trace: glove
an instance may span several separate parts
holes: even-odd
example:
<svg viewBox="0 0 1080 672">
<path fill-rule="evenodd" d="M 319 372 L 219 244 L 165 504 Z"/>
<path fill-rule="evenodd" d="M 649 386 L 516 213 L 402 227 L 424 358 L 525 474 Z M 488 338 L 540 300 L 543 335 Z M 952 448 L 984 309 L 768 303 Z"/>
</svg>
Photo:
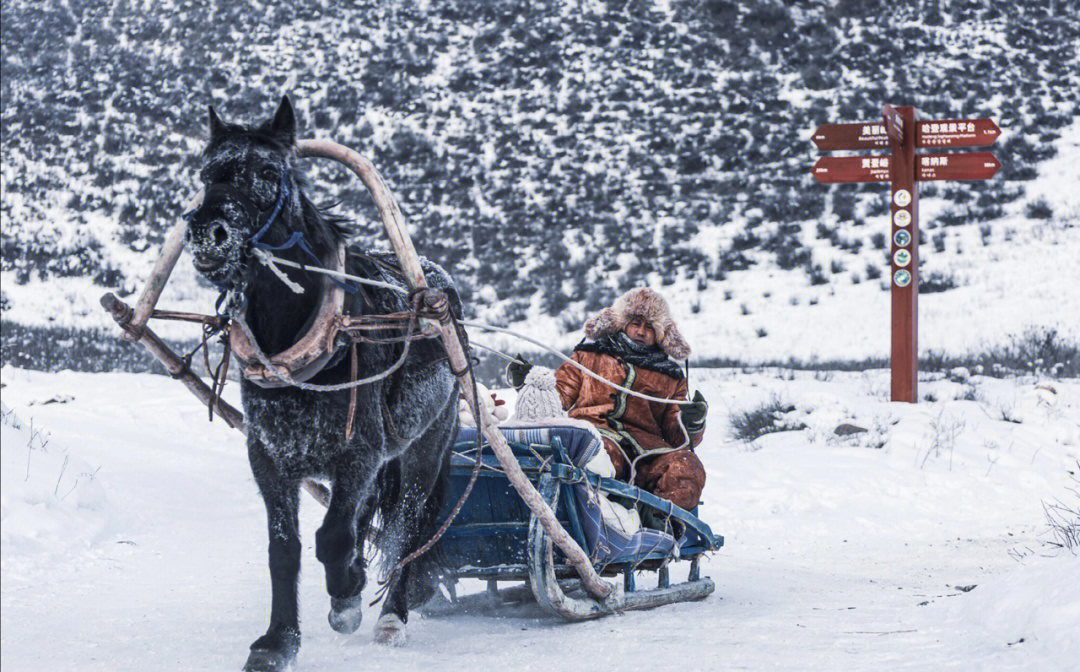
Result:
<svg viewBox="0 0 1080 672">
<path fill-rule="evenodd" d="M 696 391 L 691 404 L 682 407 L 681 412 L 684 426 L 692 433 L 703 429 L 708 409 L 708 405 L 700 391 Z"/>
<path fill-rule="evenodd" d="M 515 390 L 519 390 L 523 387 L 525 379 L 531 369 L 533 364 L 527 360 L 519 352 L 514 361 L 506 366 L 505 376 L 506 380 L 513 386 Z"/>
</svg>

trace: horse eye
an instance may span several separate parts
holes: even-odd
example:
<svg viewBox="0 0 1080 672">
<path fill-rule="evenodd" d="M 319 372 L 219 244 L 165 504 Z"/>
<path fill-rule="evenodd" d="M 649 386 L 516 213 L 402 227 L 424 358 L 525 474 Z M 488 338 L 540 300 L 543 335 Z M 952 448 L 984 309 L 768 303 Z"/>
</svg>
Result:
<svg viewBox="0 0 1080 672">
<path fill-rule="evenodd" d="M 276 177 L 276 170 L 271 167 L 265 167 L 260 172 L 260 177 L 267 181 L 274 181 Z"/>
</svg>

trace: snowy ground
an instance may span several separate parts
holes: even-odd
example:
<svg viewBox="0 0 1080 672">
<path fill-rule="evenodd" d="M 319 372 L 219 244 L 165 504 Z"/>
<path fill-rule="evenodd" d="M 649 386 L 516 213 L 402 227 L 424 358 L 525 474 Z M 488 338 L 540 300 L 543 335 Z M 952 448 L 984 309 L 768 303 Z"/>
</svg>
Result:
<svg viewBox="0 0 1080 672">
<path fill-rule="evenodd" d="M 914 406 L 888 403 L 888 373 L 804 374 L 721 370 L 694 372 L 692 381 L 712 402 L 712 421 L 700 453 L 709 471 L 702 515 L 728 542 L 704 567 L 717 583 L 717 593 L 705 600 L 571 626 L 532 610 L 513 618 L 462 617 L 412 620 L 406 649 L 383 649 L 369 642 L 370 612 L 358 635 L 339 637 L 324 622 L 328 603 L 312 545 L 321 507 L 305 498 L 302 510 L 304 553 L 300 593 L 305 632 L 297 670 L 428 669 L 703 670 L 1068 670 L 1080 659 L 1080 557 L 1067 553 L 1050 557 L 1041 502 L 1058 497 L 1070 501 L 1066 469 L 1080 457 L 1080 382 L 977 379 L 969 386 L 943 380 L 923 382 L 920 391 L 939 400 Z M 1 661 L 4 672 L 48 670 L 239 670 L 251 641 L 265 629 L 269 600 L 263 509 L 249 472 L 240 436 L 217 421 L 208 425 L 205 412 L 181 385 L 161 375 L 34 373 L 8 368 L 4 370 Z M 808 425 L 804 430 L 770 434 L 749 445 L 729 439 L 729 413 L 754 407 L 776 395 L 796 406 L 788 420 Z M 831 431 L 843 421 L 871 430 L 852 439 L 837 439 Z"/>
</svg>

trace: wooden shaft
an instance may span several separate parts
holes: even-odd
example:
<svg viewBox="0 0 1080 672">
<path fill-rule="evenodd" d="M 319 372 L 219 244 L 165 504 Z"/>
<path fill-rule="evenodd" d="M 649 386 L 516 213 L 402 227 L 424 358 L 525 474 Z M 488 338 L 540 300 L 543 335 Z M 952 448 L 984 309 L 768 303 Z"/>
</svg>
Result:
<svg viewBox="0 0 1080 672">
<path fill-rule="evenodd" d="M 211 389 L 186 367 L 182 359 L 175 353 L 148 327 L 144 325 L 138 337 L 130 339 L 143 345 L 166 369 L 172 376 L 178 379 L 202 402 L 209 407 L 212 403 L 213 411 L 230 426 L 247 435 L 243 413 L 222 399 L 215 399 Z M 134 312 L 128 305 L 111 293 L 107 293 L 101 297 L 101 304 L 113 317 L 125 334 L 130 334 L 130 325 Z M 330 494 L 327 487 L 305 478 L 300 485 L 325 506 L 329 505 Z"/>
<path fill-rule="evenodd" d="M 156 359 L 162 363 L 171 376 L 180 380 L 203 404 L 210 405 L 214 395 L 210 388 L 188 369 L 182 359 L 175 353 L 149 328 L 145 326 L 134 340 L 143 345 Z M 111 293 L 107 293 L 101 297 L 101 304 L 112 316 L 125 332 L 130 334 L 130 322 L 133 312 L 128 305 Z M 243 414 L 226 402 L 219 399 L 214 404 L 214 412 L 231 426 L 245 432 Z"/>
<path fill-rule="evenodd" d="M 154 309 L 151 313 L 151 318 L 191 322 L 204 324 L 208 324 L 214 327 L 224 327 L 227 321 L 225 318 L 181 311 L 162 310 Z"/>
<path fill-rule="evenodd" d="M 550 509 L 525 475 L 501 433 L 496 429 L 493 416 L 470 394 L 466 394 L 481 431 L 490 444 L 512 485 L 571 563 L 577 570 L 588 592 L 598 599 L 605 599 L 613 590 L 596 573 L 587 555 L 559 523 Z M 304 140 L 298 143 L 298 156 L 318 156 L 334 159 L 350 168 L 364 183 L 371 193 L 408 285 L 413 290 L 427 287 L 419 259 L 398 207 L 380 175 L 371 163 L 354 151 L 331 141 Z M 475 387 L 464 346 L 452 324 L 423 319 L 422 326 L 437 329 L 449 359 L 452 370 L 460 372 L 457 376 L 462 388 L 471 392 Z M 445 293 L 428 294 L 429 307 L 437 312 L 447 310 Z"/>
<path fill-rule="evenodd" d="M 538 519 L 545 530 L 578 572 L 587 591 L 596 598 L 603 600 L 612 592 L 612 587 L 602 581 L 583 550 L 558 522 L 554 514 L 525 475 L 503 436 L 496 428 L 494 418 L 470 392 L 475 389 L 467 354 L 453 324 L 424 319 L 421 326 L 437 328 L 453 371 L 462 372 L 456 375 L 462 388 L 469 391 L 466 395 L 482 433 L 491 446 L 512 485 Z M 302 140 L 297 144 L 300 157 L 315 156 L 334 159 L 350 168 L 363 182 L 371 193 L 408 285 L 413 290 L 427 287 L 418 255 L 407 231 L 400 211 L 379 173 L 371 163 L 354 151 L 331 141 Z M 429 308 L 440 313 L 448 309 L 446 294 L 432 291 L 426 298 Z"/>
<path fill-rule="evenodd" d="M 123 339 L 134 342 L 138 340 L 141 333 L 150 318 L 156 304 L 183 250 L 184 236 L 187 229 L 187 222 L 181 219 L 168 234 L 161 254 L 152 271 L 142 294 L 138 300 L 131 320 L 121 335 Z M 185 206 L 185 213 L 201 201 L 202 196 L 201 192 Z"/>
</svg>

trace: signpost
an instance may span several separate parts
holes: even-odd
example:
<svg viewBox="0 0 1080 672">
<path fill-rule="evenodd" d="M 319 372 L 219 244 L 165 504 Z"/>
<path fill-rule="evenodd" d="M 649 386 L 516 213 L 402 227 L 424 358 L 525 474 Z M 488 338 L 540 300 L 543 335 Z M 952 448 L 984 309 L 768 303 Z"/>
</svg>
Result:
<svg viewBox="0 0 1080 672">
<path fill-rule="evenodd" d="M 891 400 L 917 402 L 917 309 L 918 287 L 918 181 L 990 179 L 1002 165 L 991 152 L 974 152 L 955 154 L 917 154 L 916 148 L 976 147 L 993 144 L 1002 132 L 991 119 L 963 119 L 936 121 L 921 121 L 915 108 L 884 105 L 882 123 L 824 124 L 816 130 L 811 139 L 820 151 L 890 149 L 889 155 L 865 156 L 821 157 L 813 165 L 813 175 L 820 183 L 890 182 L 892 336 L 891 349 Z"/>
</svg>

